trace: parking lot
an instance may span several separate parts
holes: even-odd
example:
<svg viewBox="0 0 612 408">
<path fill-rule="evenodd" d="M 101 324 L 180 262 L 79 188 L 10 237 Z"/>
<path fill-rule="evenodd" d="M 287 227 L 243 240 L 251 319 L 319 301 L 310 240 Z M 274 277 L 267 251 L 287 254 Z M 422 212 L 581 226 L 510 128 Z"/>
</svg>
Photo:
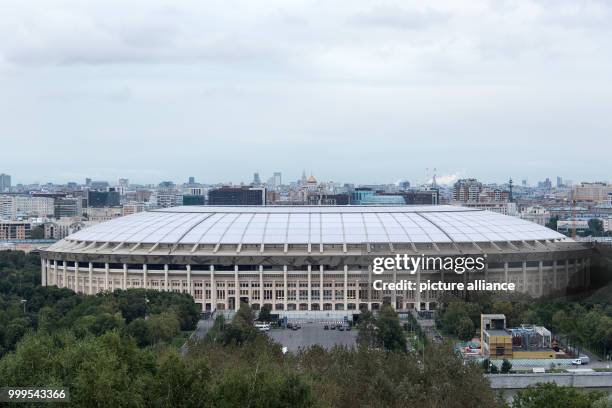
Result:
<svg viewBox="0 0 612 408">
<path fill-rule="evenodd" d="M 356 330 L 347 331 L 331 330 L 324 330 L 323 324 L 313 323 L 302 324 L 302 328 L 298 330 L 282 329 L 273 329 L 267 333 L 270 337 L 283 346 L 287 347 L 289 351 L 296 351 L 301 347 L 308 347 L 317 344 L 327 349 L 331 348 L 335 345 L 353 346 L 356 342 L 357 334 Z"/>
</svg>

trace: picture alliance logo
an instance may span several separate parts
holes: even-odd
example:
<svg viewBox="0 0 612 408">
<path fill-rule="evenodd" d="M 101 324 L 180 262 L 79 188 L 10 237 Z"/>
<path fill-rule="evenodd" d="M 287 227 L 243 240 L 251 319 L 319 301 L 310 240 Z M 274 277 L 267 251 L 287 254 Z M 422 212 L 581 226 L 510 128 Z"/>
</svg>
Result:
<svg viewBox="0 0 612 408">
<path fill-rule="evenodd" d="M 414 274 L 419 270 L 446 271 L 452 271 L 458 274 L 462 274 L 468 271 L 483 271 L 485 268 L 486 254 L 481 256 L 445 257 L 434 257 L 422 255 L 420 256 L 411 256 L 407 254 L 398 254 L 392 257 L 377 257 L 373 259 L 372 272 L 376 274 L 380 274 L 390 271 L 409 271 L 410 274 Z"/>
</svg>

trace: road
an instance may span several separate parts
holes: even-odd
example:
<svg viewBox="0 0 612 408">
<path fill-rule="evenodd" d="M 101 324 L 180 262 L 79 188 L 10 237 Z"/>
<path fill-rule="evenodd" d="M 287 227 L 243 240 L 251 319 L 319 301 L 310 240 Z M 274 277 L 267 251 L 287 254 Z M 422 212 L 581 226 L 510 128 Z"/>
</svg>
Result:
<svg viewBox="0 0 612 408">
<path fill-rule="evenodd" d="M 214 319 L 209 319 L 207 320 L 202 320 L 198 321 L 197 325 L 195 330 L 189 339 L 199 340 L 204 338 L 208 330 L 212 327 L 214 323 Z M 187 353 L 188 349 L 187 345 L 188 341 L 181 347 L 180 352 L 184 357 Z"/>
<path fill-rule="evenodd" d="M 355 345 L 357 336 L 357 330 L 348 331 L 330 330 L 324 330 L 323 324 L 303 324 L 301 329 L 297 330 L 283 329 L 274 329 L 266 333 L 272 338 L 283 346 L 287 347 L 289 351 L 296 351 L 301 347 L 308 347 L 316 344 L 328 349 L 332 348 L 335 345 L 344 345 L 350 347 Z"/>
</svg>

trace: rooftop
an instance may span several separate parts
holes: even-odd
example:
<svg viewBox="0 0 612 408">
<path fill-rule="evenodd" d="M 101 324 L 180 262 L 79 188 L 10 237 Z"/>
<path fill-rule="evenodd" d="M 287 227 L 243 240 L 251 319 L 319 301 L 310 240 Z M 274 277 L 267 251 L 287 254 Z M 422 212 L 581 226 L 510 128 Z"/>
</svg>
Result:
<svg viewBox="0 0 612 408">
<path fill-rule="evenodd" d="M 444 244 L 482 242 L 518 242 L 534 240 L 567 240 L 565 236 L 543 226 L 517 218 L 481 210 L 450 206 L 220 206 L 184 206 L 139 213 L 114 219 L 77 232 L 67 238 L 74 241 L 170 244 L 219 244 L 352 244 L 375 243 L 432 243 Z"/>
</svg>

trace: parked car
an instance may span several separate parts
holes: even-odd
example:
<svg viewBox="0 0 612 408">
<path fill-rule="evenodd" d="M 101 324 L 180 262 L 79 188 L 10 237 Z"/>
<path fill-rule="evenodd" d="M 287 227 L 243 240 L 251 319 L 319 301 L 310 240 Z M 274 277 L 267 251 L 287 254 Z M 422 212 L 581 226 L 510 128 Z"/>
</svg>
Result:
<svg viewBox="0 0 612 408">
<path fill-rule="evenodd" d="M 572 365 L 582 365 L 582 360 L 579 358 L 577 359 L 572 360 Z"/>
<path fill-rule="evenodd" d="M 329 325 L 325 324 L 323 328 L 325 329 L 323 330 L 329 330 Z"/>
<path fill-rule="evenodd" d="M 351 331 L 352 329 L 353 328 L 349 325 L 347 325 L 346 328 L 347 331 Z"/>
<path fill-rule="evenodd" d="M 336 326 L 335 325 L 331 325 L 330 328 L 332 330 L 336 330 Z"/>
<path fill-rule="evenodd" d="M 270 330 L 270 325 L 266 323 L 255 323 L 255 328 L 256 328 L 260 331 L 265 332 Z"/>
<path fill-rule="evenodd" d="M 581 361 L 582 364 L 585 365 L 583 364 L 588 364 L 590 361 L 589 357 L 584 355 L 579 357 Z"/>
</svg>

